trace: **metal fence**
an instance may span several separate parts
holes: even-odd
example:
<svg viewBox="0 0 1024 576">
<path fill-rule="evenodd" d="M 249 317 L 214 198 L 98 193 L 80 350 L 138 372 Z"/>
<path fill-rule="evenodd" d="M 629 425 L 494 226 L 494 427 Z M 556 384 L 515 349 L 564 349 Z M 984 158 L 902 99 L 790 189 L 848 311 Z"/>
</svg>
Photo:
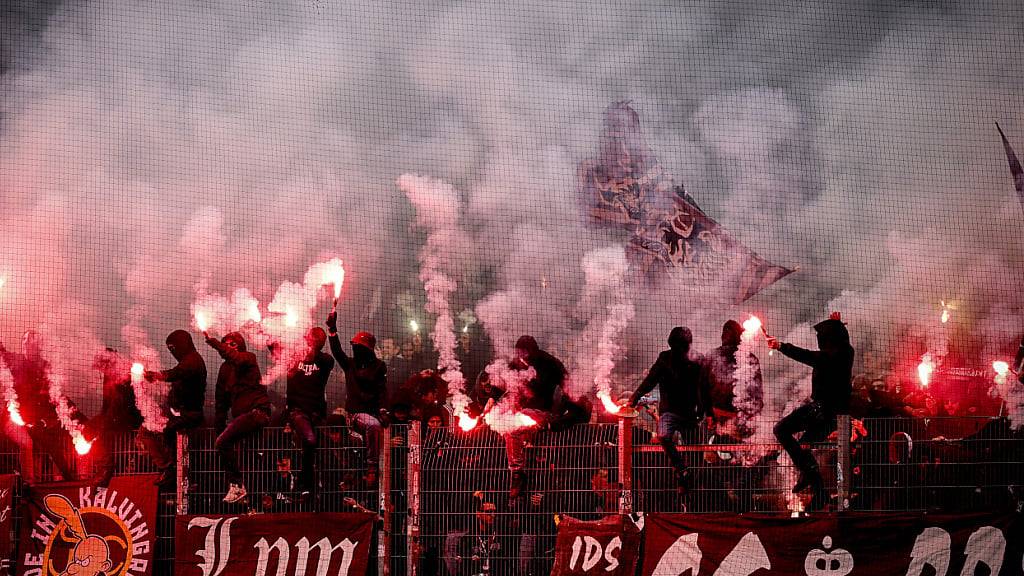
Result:
<svg viewBox="0 0 1024 576">
<path fill-rule="evenodd" d="M 301 455 L 288 428 L 267 428 L 258 436 L 241 444 L 241 465 L 250 496 L 243 504 L 223 504 L 226 482 L 214 444 L 213 430 L 203 429 L 179 439 L 180 487 L 160 495 L 155 574 L 172 574 L 174 515 L 178 513 L 269 513 L 295 511 L 347 511 L 357 507 L 380 513 L 371 566 L 381 575 L 549 574 L 559 515 L 593 520 L 609 513 L 668 512 L 791 512 L 807 505 L 807 500 L 789 493 L 796 474 L 777 460 L 777 444 L 725 444 L 709 430 L 691 445 L 677 447 L 694 467 L 690 491 L 679 492 L 664 453 L 644 422 L 626 418 L 615 424 L 590 424 L 559 432 L 539 431 L 528 437 L 525 489 L 519 498 L 511 500 L 504 437 L 482 427 L 468 433 L 448 428 L 429 429 L 417 423 L 385 429 L 378 482 L 365 478 L 365 451 L 362 438 L 350 428 L 321 428 L 317 455 L 319 499 L 299 499 L 298 477 Z M 828 508 L 885 511 L 1002 509 L 1019 506 L 1024 460 L 1022 438 L 1004 419 L 986 418 L 841 420 L 842 433 L 814 447 L 831 496 Z M 0 466 L 18 471 L 31 455 L 33 477 L 39 482 L 54 478 L 48 457 L 25 450 L 20 443 L 7 439 L 0 442 Z M 115 439 L 115 461 L 119 474 L 142 474 L 156 471 L 131 434 Z M 74 458 L 81 476 L 93 473 L 92 457 Z"/>
</svg>

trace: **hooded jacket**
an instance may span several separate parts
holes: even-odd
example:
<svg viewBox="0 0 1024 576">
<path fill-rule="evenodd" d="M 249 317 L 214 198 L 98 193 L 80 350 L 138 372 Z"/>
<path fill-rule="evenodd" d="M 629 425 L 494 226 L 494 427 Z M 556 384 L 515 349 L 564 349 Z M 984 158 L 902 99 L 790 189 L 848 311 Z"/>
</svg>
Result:
<svg viewBox="0 0 1024 576">
<path fill-rule="evenodd" d="M 678 327 L 673 329 L 669 337 L 670 350 L 661 352 L 640 386 L 632 396 L 631 404 L 658 386 L 660 394 L 659 411 L 688 419 L 694 424 L 698 424 L 701 418 L 713 415 L 706 380 L 701 377 L 701 365 L 689 358 L 689 349 L 692 337 L 688 329 Z"/>
<path fill-rule="evenodd" d="M 45 420 L 49 426 L 59 426 L 56 411 L 49 398 L 49 363 L 40 356 L 34 358 L 18 353 L 12 353 L 0 347 L 0 352 L 4 361 L 12 376 L 19 406 L 19 412 L 25 423 L 32 424 Z"/>
<path fill-rule="evenodd" d="M 852 392 L 852 370 L 854 358 L 854 350 L 850 344 L 848 332 L 841 321 L 828 319 L 815 325 L 820 350 L 812 351 L 787 343 L 781 344 L 779 351 L 792 359 L 812 367 L 812 389 L 811 398 L 821 406 L 827 415 L 848 414 Z"/>
<path fill-rule="evenodd" d="M 288 409 L 301 411 L 314 418 L 325 419 L 327 411 L 326 388 L 335 363 L 332 357 L 321 350 L 317 350 L 311 357 L 307 356 L 301 360 L 288 371 L 287 378 L 286 404 Z"/>
<path fill-rule="evenodd" d="M 206 362 L 196 349 L 190 334 L 183 330 L 176 330 L 169 335 L 166 342 L 178 364 L 172 368 L 160 373 L 160 379 L 169 383 L 170 387 L 167 400 L 168 407 L 180 413 L 202 414 L 208 382 Z"/>
<path fill-rule="evenodd" d="M 342 348 L 338 335 L 336 333 L 329 336 L 329 343 L 332 354 L 345 375 L 346 389 L 345 409 L 351 414 L 365 413 L 377 417 L 381 408 L 385 405 L 387 386 L 387 365 L 377 357 L 372 349 L 362 347 L 364 352 L 358 352 L 357 347 L 353 345 L 354 357 L 348 356 Z"/>
<path fill-rule="evenodd" d="M 99 417 L 94 418 L 92 422 L 102 423 L 103 427 L 111 431 L 123 431 L 137 429 L 142 423 L 142 417 L 137 407 L 135 395 L 128 366 L 114 351 L 108 349 L 106 353 L 109 362 L 102 366 L 103 382 L 102 410 Z"/>
<path fill-rule="evenodd" d="M 537 377 L 527 383 L 525 393 L 520 395 L 520 408 L 542 410 L 549 413 L 553 411 L 556 391 L 561 388 L 567 375 L 567 371 L 563 363 L 552 355 L 541 349 L 534 338 L 530 336 L 521 336 L 516 344 L 516 349 L 526 351 L 525 362 L 536 370 Z"/>
<path fill-rule="evenodd" d="M 272 405 L 266 388 L 263 384 L 259 364 L 254 353 L 247 351 L 244 339 L 239 332 L 230 332 L 220 341 L 213 338 L 207 338 L 207 343 L 215 349 L 225 361 L 219 369 L 216 387 L 216 409 L 215 424 L 218 429 L 223 429 L 227 421 L 229 408 L 232 417 L 237 417 L 256 409 L 262 410 L 270 414 L 272 410 Z M 233 349 L 227 345 L 228 340 L 237 343 L 237 348 Z"/>
</svg>

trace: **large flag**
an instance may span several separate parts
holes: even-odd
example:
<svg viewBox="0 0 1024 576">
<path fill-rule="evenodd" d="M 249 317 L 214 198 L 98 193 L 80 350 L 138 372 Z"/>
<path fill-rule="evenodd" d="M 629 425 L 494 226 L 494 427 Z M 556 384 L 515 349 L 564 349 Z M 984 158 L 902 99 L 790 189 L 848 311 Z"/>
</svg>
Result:
<svg viewBox="0 0 1024 576">
<path fill-rule="evenodd" d="M 713 288 L 728 287 L 727 299 L 739 304 L 793 271 L 769 262 L 736 240 L 713 219 L 703 212 L 682 185 L 677 184 L 665 173 L 648 146 L 641 130 L 639 116 L 626 102 L 618 102 L 608 107 L 598 157 L 582 162 L 579 171 L 581 194 L 591 206 L 591 219 L 602 225 L 622 228 L 630 232 L 629 253 L 632 264 L 650 280 L 656 280 L 673 270 L 682 275 L 692 286 Z"/>
<path fill-rule="evenodd" d="M 1007 138 L 998 123 L 996 123 L 997 129 L 1001 137 L 1007 157 L 1011 173 L 1013 177 L 1016 190 L 1018 194 L 1018 199 L 1024 209 L 1024 171 L 1020 162 Z"/>
</svg>

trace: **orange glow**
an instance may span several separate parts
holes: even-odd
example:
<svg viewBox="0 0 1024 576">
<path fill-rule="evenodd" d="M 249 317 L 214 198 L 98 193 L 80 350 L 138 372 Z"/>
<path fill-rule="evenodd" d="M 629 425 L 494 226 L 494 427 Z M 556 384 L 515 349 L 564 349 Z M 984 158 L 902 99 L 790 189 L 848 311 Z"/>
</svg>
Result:
<svg viewBox="0 0 1024 576">
<path fill-rule="evenodd" d="M 131 367 L 131 377 L 133 383 L 140 383 L 144 374 L 144 368 L 143 364 L 139 363 L 133 363 Z"/>
<path fill-rule="evenodd" d="M 925 354 L 922 358 L 917 368 L 918 374 L 922 387 L 927 387 L 936 368 L 935 363 L 930 354 Z"/>
<path fill-rule="evenodd" d="M 521 413 L 516 413 L 514 417 L 514 422 L 517 427 L 526 427 L 537 426 L 538 422 L 531 417 L 525 414 Z"/>
<path fill-rule="evenodd" d="M 602 403 L 606 411 L 612 414 L 618 414 L 621 410 L 621 406 L 617 405 L 610 397 L 608 394 L 603 393 L 599 393 L 598 396 Z"/>
<path fill-rule="evenodd" d="M 19 403 L 15 400 L 10 400 L 7 404 L 7 408 L 11 422 L 18 426 L 22 427 L 26 425 L 23 419 L 20 414 L 19 407 Z"/>
<path fill-rule="evenodd" d="M 195 316 L 195 322 L 200 331 L 205 332 L 209 329 L 209 319 L 204 311 L 196 311 Z"/>
<path fill-rule="evenodd" d="M 479 421 L 479 418 L 473 418 L 464 412 L 458 415 L 458 425 L 464 432 L 468 432 L 474 429 L 477 425 Z"/>
<path fill-rule="evenodd" d="M 1009 364 L 1004 361 L 994 361 L 992 365 L 993 369 L 998 376 L 1005 377 L 1009 372 Z"/>
<path fill-rule="evenodd" d="M 73 444 L 77 453 L 80 455 L 85 455 L 89 453 L 93 444 L 85 440 L 81 433 L 73 433 L 72 438 Z"/>
</svg>

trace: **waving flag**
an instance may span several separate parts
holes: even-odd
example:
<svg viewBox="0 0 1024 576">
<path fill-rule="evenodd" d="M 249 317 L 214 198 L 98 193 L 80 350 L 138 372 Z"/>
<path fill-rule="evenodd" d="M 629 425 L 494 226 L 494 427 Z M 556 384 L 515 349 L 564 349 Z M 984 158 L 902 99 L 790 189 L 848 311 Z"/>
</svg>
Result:
<svg viewBox="0 0 1024 576">
<path fill-rule="evenodd" d="M 1018 196 L 1019 201 L 1024 209 L 1024 170 L 1012 147 L 998 123 L 995 124 L 1002 140 Z"/>
<path fill-rule="evenodd" d="M 581 194 L 590 203 L 592 220 L 602 225 L 619 227 L 631 232 L 630 257 L 635 268 L 651 280 L 656 280 L 670 269 L 680 271 L 694 285 L 716 286 L 726 283 L 736 287 L 729 297 L 733 303 L 740 303 L 793 271 L 769 262 L 739 242 L 699 207 L 683 186 L 677 184 L 665 173 L 647 145 L 641 130 L 639 116 L 626 102 L 618 102 L 608 107 L 598 157 L 581 163 L 579 171 Z"/>
</svg>

